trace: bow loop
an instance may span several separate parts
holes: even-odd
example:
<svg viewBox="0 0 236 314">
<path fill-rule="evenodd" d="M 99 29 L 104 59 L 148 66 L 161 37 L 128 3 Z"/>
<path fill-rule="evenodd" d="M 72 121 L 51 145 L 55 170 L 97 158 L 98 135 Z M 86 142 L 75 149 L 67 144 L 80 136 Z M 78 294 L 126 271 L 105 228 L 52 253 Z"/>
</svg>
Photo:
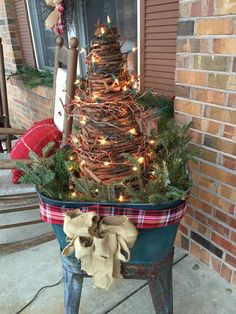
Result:
<svg viewBox="0 0 236 314">
<path fill-rule="evenodd" d="M 130 252 L 129 248 L 133 246 L 137 238 L 138 232 L 134 225 L 130 222 L 127 216 L 110 216 L 104 217 L 101 221 L 99 216 L 92 212 L 84 213 L 77 209 L 75 210 L 71 210 L 66 213 L 63 227 L 64 231 L 71 241 L 63 251 L 62 254 L 67 255 L 74 251 L 76 258 L 81 260 L 81 268 L 90 275 L 92 275 L 95 286 L 106 289 L 107 290 L 113 283 L 115 279 L 122 279 L 120 266 L 120 262 L 128 262 L 130 258 Z"/>
</svg>

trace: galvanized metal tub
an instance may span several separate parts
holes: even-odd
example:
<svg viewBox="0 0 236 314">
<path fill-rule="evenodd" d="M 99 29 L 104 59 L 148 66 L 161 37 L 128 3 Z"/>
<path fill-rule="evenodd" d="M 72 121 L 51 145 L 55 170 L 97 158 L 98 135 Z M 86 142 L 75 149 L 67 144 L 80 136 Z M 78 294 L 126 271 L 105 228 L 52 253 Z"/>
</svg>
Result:
<svg viewBox="0 0 236 314">
<path fill-rule="evenodd" d="M 164 227 L 147 229 L 138 229 L 139 232 L 137 240 L 134 246 L 131 250 L 131 256 L 130 263 L 144 263 L 146 264 L 161 261 L 171 253 L 174 243 L 181 216 L 180 218 L 176 223 L 165 226 Z M 170 210 L 179 206 L 185 206 L 187 201 L 183 200 L 170 201 L 159 205 L 122 203 L 85 203 L 53 200 L 39 194 L 40 204 L 44 204 L 55 207 L 64 211 L 71 209 L 80 208 L 83 210 L 84 207 L 95 206 L 111 206 L 115 209 L 116 207 L 123 208 L 141 209 L 145 211 L 155 210 L 162 211 Z M 66 240 L 66 236 L 63 230 L 63 224 L 52 224 L 54 230 L 58 241 L 60 245 L 61 251 L 67 245 Z"/>
</svg>

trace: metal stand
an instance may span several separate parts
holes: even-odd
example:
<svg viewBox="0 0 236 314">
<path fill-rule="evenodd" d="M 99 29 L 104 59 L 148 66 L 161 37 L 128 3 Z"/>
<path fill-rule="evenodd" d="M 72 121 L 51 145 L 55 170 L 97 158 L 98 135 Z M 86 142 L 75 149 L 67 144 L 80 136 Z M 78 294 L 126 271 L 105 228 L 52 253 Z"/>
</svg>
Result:
<svg viewBox="0 0 236 314">
<path fill-rule="evenodd" d="M 150 264 L 122 264 L 122 273 L 125 279 L 146 279 L 148 282 L 156 314 L 173 314 L 173 298 L 172 275 L 173 260 L 174 248 L 171 253 L 163 260 L 159 262 Z M 62 261 L 64 273 L 64 298 L 65 314 L 78 314 L 82 289 L 83 277 L 89 277 L 85 273 L 80 270 L 80 264 L 75 257 L 62 257 Z"/>
<path fill-rule="evenodd" d="M 174 248 L 171 253 L 163 260 L 157 263 L 142 265 L 144 264 L 122 264 L 122 273 L 125 279 L 147 279 L 151 295 L 155 310 L 157 314 L 173 314 L 173 297 L 172 274 L 173 260 Z"/>
</svg>

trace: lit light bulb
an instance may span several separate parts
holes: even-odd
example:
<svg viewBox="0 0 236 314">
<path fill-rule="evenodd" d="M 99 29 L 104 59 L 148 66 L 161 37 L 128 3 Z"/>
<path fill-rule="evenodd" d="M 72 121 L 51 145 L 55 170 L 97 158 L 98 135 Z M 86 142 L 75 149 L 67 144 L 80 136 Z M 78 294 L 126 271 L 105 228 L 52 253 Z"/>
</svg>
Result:
<svg viewBox="0 0 236 314">
<path fill-rule="evenodd" d="M 76 80 L 74 84 L 76 85 L 80 83 L 80 80 Z"/>
<path fill-rule="evenodd" d="M 119 199 L 120 202 L 123 202 L 124 200 L 124 198 L 122 194 L 120 194 Z"/>
<path fill-rule="evenodd" d="M 154 140 L 150 140 L 149 143 L 149 144 L 154 145 L 155 143 L 155 141 Z"/>
<path fill-rule="evenodd" d="M 68 170 L 71 172 L 72 170 L 73 172 L 73 166 L 70 166 Z"/>
<path fill-rule="evenodd" d="M 83 159 L 80 164 L 80 166 L 82 166 L 86 163 L 85 162 Z"/>
<path fill-rule="evenodd" d="M 126 84 L 123 88 L 123 91 L 126 92 L 127 91 L 127 87 Z"/>
<path fill-rule="evenodd" d="M 98 96 L 94 91 L 92 95 L 92 100 L 96 102 L 98 100 Z"/>
<path fill-rule="evenodd" d="M 71 195 L 72 197 L 76 197 L 77 193 L 76 192 L 72 192 Z"/>
<path fill-rule="evenodd" d="M 102 146 L 103 145 L 104 145 L 108 143 L 108 141 L 103 137 L 102 137 L 98 140 Z"/>
<path fill-rule="evenodd" d="M 77 144 L 79 141 L 77 137 L 75 136 L 73 136 L 72 140 L 74 144 Z"/>
<path fill-rule="evenodd" d="M 102 164 L 105 166 L 109 166 L 111 163 L 107 161 Z"/>
<path fill-rule="evenodd" d="M 86 118 L 84 116 L 80 121 L 81 124 L 84 125 L 86 124 Z"/>
<path fill-rule="evenodd" d="M 107 16 L 107 23 L 110 24 L 111 22 L 110 18 L 111 17 Z"/>
<path fill-rule="evenodd" d="M 139 169 L 135 166 L 131 169 L 133 169 L 133 171 L 137 171 Z"/>
<path fill-rule="evenodd" d="M 134 76 L 132 74 L 131 78 L 131 82 L 134 82 Z"/>
<path fill-rule="evenodd" d="M 98 193 L 99 191 L 99 189 L 96 189 L 95 192 Z"/>
<path fill-rule="evenodd" d="M 129 133 L 133 135 L 137 134 L 136 133 L 136 129 L 134 128 L 133 128 L 129 130 Z"/>
<path fill-rule="evenodd" d="M 139 157 L 137 160 L 141 165 L 144 161 L 145 160 L 144 157 Z"/>
<path fill-rule="evenodd" d="M 119 84 L 119 82 L 117 78 L 116 77 L 115 82 L 118 86 Z"/>
<path fill-rule="evenodd" d="M 133 86 L 135 90 L 136 88 L 137 90 L 138 85 L 136 81 Z"/>
<path fill-rule="evenodd" d="M 101 34 L 103 35 L 105 32 L 104 28 L 102 26 L 101 28 Z"/>
<path fill-rule="evenodd" d="M 92 63 L 96 63 L 96 60 L 94 56 L 92 54 L 91 61 L 92 59 Z"/>
<path fill-rule="evenodd" d="M 84 48 L 83 47 L 80 51 L 80 55 L 81 54 L 87 50 Z"/>
<path fill-rule="evenodd" d="M 76 158 L 77 157 L 71 156 L 69 158 L 70 161 L 74 161 Z"/>
<path fill-rule="evenodd" d="M 81 98 L 79 96 L 75 96 L 75 98 L 77 101 L 81 101 Z"/>
<path fill-rule="evenodd" d="M 133 47 L 132 50 L 134 53 L 137 49 L 137 47 Z"/>
</svg>

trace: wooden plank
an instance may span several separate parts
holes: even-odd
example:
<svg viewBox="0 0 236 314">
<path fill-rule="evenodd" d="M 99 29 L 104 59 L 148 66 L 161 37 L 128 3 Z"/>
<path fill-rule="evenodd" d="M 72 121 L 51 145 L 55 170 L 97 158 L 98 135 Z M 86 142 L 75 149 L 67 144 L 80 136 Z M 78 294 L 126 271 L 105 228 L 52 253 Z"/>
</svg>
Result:
<svg viewBox="0 0 236 314">
<path fill-rule="evenodd" d="M 158 89 L 154 88 L 154 91 L 156 91 L 160 94 L 170 97 L 174 97 L 175 95 L 173 90 L 171 91 L 169 91 L 165 89 L 163 90 L 159 88 Z"/>
<path fill-rule="evenodd" d="M 166 1 L 160 0 L 146 0 L 146 6 L 154 6 L 173 3 L 179 3 L 179 0 L 164 0 Z"/>
<path fill-rule="evenodd" d="M 146 41 L 145 34 L 145 26 L 146 28 L 145 22 L 146 24 L 145 17 L 145 0 L 141 0 L 140 3 L 140 13 L 141 11 L 140 20 L 140 87 L 141 93 L 144 89 L 144 80 L 145 62 L 145 45 Z"/>
<path fill-rule="evenodd" d="M 65 65 L 67 65 L 67 62 L 68 50 L 64 45 L 60 50 L 58 56 L 58 61 Z"/>
<path fill-rule="evenodd" d="M 165 53 L 173 53 L 173 58 L 175 59 L 176 50 L 176 46 L 170 47 L 164 47 L 152 46 L 148 46 L 148 48 L 147 46 L 145 50 L 146 52 L 155 53 L 160 53 L 158 52 Z"/>
<path fill-rule="evenodd" d="M 145 87 L 158 89 L 165 90 L 172 92 L 174 96 L 174 92 L 175 88 L 173 85 L 165 84 L 160 84 L 147 81 L 145 81 Z"/>
<path fill-rule="evenodd" d="M 149 33 L 151 34 L 147 33 L 146 34 L 146 39 L 149 40 L 159 40 L 168 39 L 172 39 L 172 40 L 177 38 L 177 33 Z"/>
<path fill-rule="evenodd" d="M 10 128 L 9 108 L 8 105 L 8 97 L 6 83 L 5 67 L 4 60 L 4 54 L 2 42 L 2 38 L 0 36 L 0 90 L 1 96 L 0 94 L 1 100 L 1 106 L 0 115 L 3 116 L 1 115 L 5 116 L 0 118 L 3 118 L 4 124 L 0 126 L 3 126 L 9 128 Z M 9 135 L 10 134 L 7 134 L 6 139 L 6 147 L 8 154 L 11 150 L 11 139 Z"/>
<path fill-rule="evenodd" d="M 172 86 L 172 85 L 174 86 L 175 85 L 175 81 L 174 78 L 167 78 L 151 77 L 145 77 L 145 82 L 157 83 L 158 84 L 163 84 Z"/>
<path fill-rule="evenodd" d="M 176 35 L 177 33 L 177 25 L 173 25 L 169 26 L 154 26 L 146 27 L 146 33 L 150 33 L 148 34 L 155 33 L 168 33 L 172 32 L 173 33 L 174 31 Z"/>
<path fill-rule="evenodd" d="M 28 165 L 32 164 L 32 160 L 30 159 L 21 159 L 17 160 L 0 160 L 0 169 L 11 169 L 16 168 L 16 162 L 21 162 L 27 165 Z"/>
<path fill-rule="evenodd" d="M 146 40 L 146 47 L 150 46 L 157 47 L 155 46 L 160 47 L 165 47 L 172 46 L 170 47 L 176 46 L 176 39 L 164 39 L 160 40 Z"/>
<path fill-rule="evenodd" d="M 170 60 L 154 59 L 146 59 L 145 62 L 147 66 L 147 64 L 152 65 L 162 65 L 171 66 L 175 66 L 176 62 L 175 60 Z"/>
<path fill-rule="evenodd" d="M 149 59 L 154 59 L 169 60 L 175 60 L 175 54 L 167 53 L 160 52 L 156 53 L 148 53 L 150 52 L 146 53 L 146 58 Z"/>
<path fill-rule="evenodd" d="M 169 78 L 174 79 L 175 77 L 174 72 L 170 73 L 172 74 L 166 72 L 154 71 L 145 71 L 145 76 L 146 78 L 150 77 L 165 78 Z"/>
<path fill-rule="evenodd" d="M 176 48 L 177 32 L 177 27 L 179 11 L 179 0 L 146 0 L 146 18 L 145 37 L 146 35 L 145 50 L 145 74 L 144 76 L 145 88 L 150 88 L 156 91 L 169 96 L 174 96 L 175 86 Z"/>
<path fill-rule="evenodd" d="M 146 14 L 146 21 L 151 20 L 163 19 L 172 18 L 178 18 L 179 16 L 178 11 L 176 10 L 172 10 L 174 11 L 160 12 L 156 12 L 154 13 L 153 11 L 149 13 Z"/>
<path fill-rule="evenodd" d="M 163 26 L 176 25 L 178 22 L 178 17 L 174 17 L 176 18 L 162 19 L 152 20 L 148 20 L 146 21 L 146 25 L 147 27 L 156 26 Z"/>
<path fill-rule="evenodd" d="M 169 73 L 175 73 L 175 66 L 170 67 L 172 66 L 156 65 L 149 65 L 147 64 L 145 68 L 147 72 L 148 71 L 162 72 Z"/>
<path fill-rule="evenodd" d="M 0 131 L 0 135 L 23 135 L 26 131 L 27 130 L 12 128 L 2 128 L 1 126 Z"/>
<path fill-rule="evenodd" d="M 159 85 L 157 86 L 149 85 L 145 83 L 145 89 L 147 90 L 151 90 L 159 94 L 167 95 L 171 97 L 173 97 L 175 94 L 174 90 L 172 89 L 168 86 L 164 86 L 163 88 Z"/>
<path fill-rule="evenodd" d="M 147 13 L 162 12 L 174 11 L 178 11 L 179 7 L 179 3 L 176 2 L 174 3 L 165 4 L 165 3 L 161 5 L 151 6 L 146 6 L 146 11 Z"/>
<path fill-rule="evenodd" d="M 75 83 L 77 73 L 78 53 L 78 48 L 79 42 L 77 38 L 73 37 L 72 37 L 69 44 L 71 48 L 67 50 L 67 74 L 66 89 L 66 93 L 65 106 L 67 106 L 67 110 L 65 112 L 64 122 L 63 129 L 62 146 L 66 144 L 69 136 L 70 136 L 72 131 L 73 117 L 72 113 L 74 108 L 74 104 L 71 104 L 71 99 L 73 99 L 75 94 L 75 86 L 74 81 Z"/>
</svg>

